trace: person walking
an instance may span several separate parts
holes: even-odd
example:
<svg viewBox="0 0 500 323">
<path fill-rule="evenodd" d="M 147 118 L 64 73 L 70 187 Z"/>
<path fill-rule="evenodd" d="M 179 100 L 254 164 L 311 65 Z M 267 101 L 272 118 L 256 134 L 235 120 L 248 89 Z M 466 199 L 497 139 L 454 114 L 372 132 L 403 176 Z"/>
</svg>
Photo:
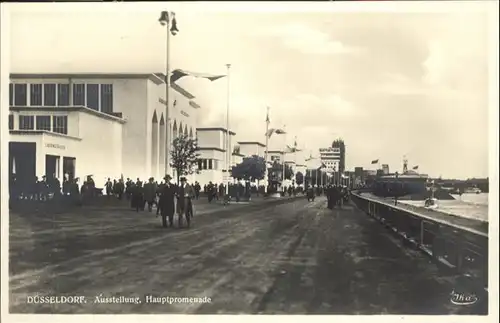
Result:
<svg viewBox="0 0 500 323">
<path fill-rule="evenodd" d="M 170 182 L 172 178 L 168 173 L 164 178 L 165 183 L 161 189 L 160 194 L 159 205 L 162 219 L 162 223 L 163 227 L 169 227 L 167 226 L 173 227 L 173 221 L 175 210 L 175 204 L 174 200 L 176 192 L 175 188 Z M 166 222 L 168 218 L 168 223 Z"/>
</svg>

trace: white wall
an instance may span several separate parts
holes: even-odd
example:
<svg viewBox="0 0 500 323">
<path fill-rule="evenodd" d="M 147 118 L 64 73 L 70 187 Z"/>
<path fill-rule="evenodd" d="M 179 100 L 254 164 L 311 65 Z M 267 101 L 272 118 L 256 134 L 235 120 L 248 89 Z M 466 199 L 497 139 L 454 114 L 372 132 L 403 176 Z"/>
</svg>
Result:
<svg viewBox="0 0 500 323">
<path fill-rule="evenodd" d="M 76 156 L 76 175 L 83 180 L 85 176 L 92 174 L 97 186 L 101 188 L 108 177 L 116 179 L 120 178 L 122 171 L 125 178 L 130 175 L 125 173 L 123 169 L 132 169 L 131 165 L 126 163 L 122 158 L 122 124 L 85 113 L 80 113 L 80 135 L 81 139 Z"/>
<path fill-rule="evenodd" d="M 198 146 L 200 147 L 215 148 L 223 149 L 225 148 L 224 143 L 222 140 L 222 135 L 221 131 L 210 131 L 198 130 Z"/>
<path fill-rule="evenodd" d="M 223 172 L 220 170 L 205 170 L 198 174 L 196 175 L 196 179 L 200 184 L 202 188 L 211 181 L 214 184 L 219 184 L 223 182 Z"/>
<path fill-rule="evenodd" d="M 265 147 L 255 144 L 239 144 L 240 148 L 240 153 L 246 156 L 250 156 L 255 155 L 259 156 L 264 157 L 265 153 Z"/>
<path fill-rule="evenodd" d="M 149 80 L 145 79 L 119 79 L 115 80 L 110 80 L 113 84 L 113 89 L 114 111 L 122 113 L 127 122 L 122 128 L 122 136 L 123 150 L 122 148 L 123 172 L 125 177 L 145 179 L 150 176 L 151 168 L 151 145 L 150 141 L 151 135 L 151 123 L 146 121 L 151 121 L 152 111 L 152 106 L 148 104 L 148 85 Z"/>
</svg>

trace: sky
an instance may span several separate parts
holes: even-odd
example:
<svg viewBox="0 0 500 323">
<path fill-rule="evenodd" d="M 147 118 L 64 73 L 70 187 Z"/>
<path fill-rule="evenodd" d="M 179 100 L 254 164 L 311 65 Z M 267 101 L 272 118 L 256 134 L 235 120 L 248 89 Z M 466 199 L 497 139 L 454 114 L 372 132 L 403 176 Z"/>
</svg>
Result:
<svg viewBox="0 0 500 323">
<path fill-rule="evenodd" d="M 461 3 L 448 5 L 450 9 L 433 12 L 399 12 L 338 10 L 289 10 L 266 10 L 266 5 L 260 4 L 260 10 L 218 10 L 202 4 L 169 4 L 176 13 L 179 33 L 171 39 L 171 67 L 216 74 L 226 73 L 225 64 L 230 63 L 230 121 L 239 141 L 264 141 L 266 106 L 270 107 L 271 127 L 286 127 L 287 137 L 271 137 L 270 148 L 277 149 L 284 146 L 284 140 L 291 145 L 295 137 L 304 154 L 316 156 L 320 147 L 328 147 L 335 138 L 342 137 L 346 144 L 346 167 L 352 169 L 357 166 L 372 168 L 371 160 L 377 159 L 390 165 L 391 171 L 401 170 L 404 155 L 411 166 L 418 165 L 421 173 L 449 178 L 488 177 L 488 91 L 489 17 L 487 13 L 492 7 L 476 5 L 472 11 Z M 158 24 L 159 13 L 165 4 L 111 5 L 94 4 L 90 7 L 19 4 L 10 6 L 11 68 L 12 73 L 145 72 L 160 72 L 165 70 L 165 29 Z M 227 78 L 212 82 L 186 77 L 177 82 L 196 96 L 196 100 L 202 107 L 200 121 L 201 126 L 225 126 L 225 114 L 227 103 Z"/>
</svg>

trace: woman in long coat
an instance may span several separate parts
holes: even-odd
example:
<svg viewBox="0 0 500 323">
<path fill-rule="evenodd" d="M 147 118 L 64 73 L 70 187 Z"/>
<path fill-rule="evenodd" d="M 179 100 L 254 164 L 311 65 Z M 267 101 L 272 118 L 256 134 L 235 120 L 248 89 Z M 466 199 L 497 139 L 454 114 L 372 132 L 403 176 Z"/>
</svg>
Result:
<svg viewBox="0 0 500 323">
<path fill-rule="evenodd" d="M 144 194 L 144 199 L 146 203 L 147 201 L 148 207 L 148 211 L 151 212 L 152 210 L 153 205 L 155 201 L 157 188 L 155 183 L 154 182 L 154 178 L 150 178 L 148 183 L 144 185 L 144 190 L 143 188 Z"/>
</svg>

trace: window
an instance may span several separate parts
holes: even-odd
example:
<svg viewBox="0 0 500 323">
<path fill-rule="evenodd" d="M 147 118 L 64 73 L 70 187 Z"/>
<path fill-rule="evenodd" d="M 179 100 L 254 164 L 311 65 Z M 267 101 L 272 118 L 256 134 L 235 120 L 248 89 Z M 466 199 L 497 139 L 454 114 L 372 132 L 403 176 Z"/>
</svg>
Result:
<svg viewBox="0 0 500 323">
<path fill-rule="evenodd" d="M 14 105 L 17 106 L 27 106 L 27 84 L 14 84 Z"/>
<path fill-rule="evenodd" d="M 100 100 L 101 112 L 106 113 L 112 113 L 113 111 L 113 85 L 111 84 L 101 84 L 100 87 L 101 93 Z"/>
<path fill-rule="evenodd" d="M 207 161 L 208 160 L 204 159 L 203 160 L 202 167 L 203 165 L 202 169 L 205 170 L 207 169 Z"/>
<path fill-rule="evenodd" d="M 67 134 L 67 116 L 53 116 L 53 132 L 63 134 Z"/>
<path fill-rule="evenodd" d="M 80 106 L 85 106 L 85 84 L 73 84 L 73 105 Z"/>
<path fill-rule="evenodd" d="M 57 101 L 57 106 L 69 106 L 70 104 L 70 88 L 69 84 L 58 84 L 57 87 L 58 100 Z"/>
<path fill-rule="evenodd" d="M 200 158 L 198 161 L 198 170 L 201 170 L 202 168 L 202 161 Z"/>
<path fill-rule="evenodd" d="M 34 130 L 34 116 L 26 116 L 20 115 L 19 118 L 19 129 L 22 130 Z"/>
<path fill-rule="evenodd" d="M 9 115 L 9 130 L 13 130 L 14 128 L 14 115 L 10 114 Z"/>
<path fill-rule="evenodd" d="M 42 106 L 42 84 L 30 84 L 30 105 L 33 106 Z"/>
<path fill-rule="evenodd" d="M 55 106 L 56 104 L 56 84 L 44 84 L 44 105 L 47 106 Z"/>
<path fill-rule="evenodd" d="M 208 169 L 213 169 L 213 161 L 214 160 L 210 159 L 208 161 Z"/>
<path fill-rule="evenodd" d="M 86 98 L 87 98 L 86 102 L 86 106 L 91 109 L 99 111 L 99 85 L 97 84 L 87 84 L 87 94 Z"/>
<path fill-rule="evenodd" d="M 14 86 L 11 82 L 9 85 L 9 106 L 12 106 L 14 101 Z"/>
<path fill-rule="evenodd" d="M 36 130 L 51 131 L 51 117 L 49 116 L 36 116 Z"/>
</svg>

